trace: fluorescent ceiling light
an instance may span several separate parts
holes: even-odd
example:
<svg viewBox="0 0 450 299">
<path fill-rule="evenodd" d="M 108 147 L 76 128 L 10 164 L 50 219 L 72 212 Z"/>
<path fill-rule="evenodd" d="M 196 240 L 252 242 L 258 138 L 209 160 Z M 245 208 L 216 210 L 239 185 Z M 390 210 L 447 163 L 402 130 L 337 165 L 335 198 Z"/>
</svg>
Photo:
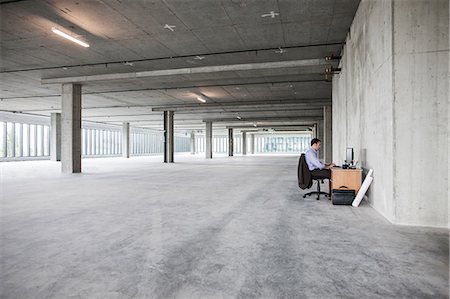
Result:
<svg viewBox="0 0 450 299">
<path fill-rule="evenodd" d="M 235 117 L 239 120 L 243 119 L 238 115 Z"/>
<path fill-rule="evenodd" d="M 197 100 L 203 103 L 207 102 L 206 101 L 206 100 L 199 96 L 197 96 Z"/>
<path fill-rule="evenodd" d="M 89 47 L 89 44 L 86 43 L 66 33 L 55 27 L 53 27 L 52 30 L 52 32 L 61 36 L 84 47 Z"/>
</svg>

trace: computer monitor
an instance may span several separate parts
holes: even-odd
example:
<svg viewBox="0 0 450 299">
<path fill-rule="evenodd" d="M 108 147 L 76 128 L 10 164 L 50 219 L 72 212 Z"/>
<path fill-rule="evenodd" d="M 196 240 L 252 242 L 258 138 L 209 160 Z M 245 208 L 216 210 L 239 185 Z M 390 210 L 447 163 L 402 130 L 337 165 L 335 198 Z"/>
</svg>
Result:
<svg viewBox="0 0 450 299">
<path fill-rule="evenodd" d="M 352 165 L 353 164 L 354 156 L 353 148 L 347 148 L 346 151 L 346 162 L 348 165 Z"/>
</svg>

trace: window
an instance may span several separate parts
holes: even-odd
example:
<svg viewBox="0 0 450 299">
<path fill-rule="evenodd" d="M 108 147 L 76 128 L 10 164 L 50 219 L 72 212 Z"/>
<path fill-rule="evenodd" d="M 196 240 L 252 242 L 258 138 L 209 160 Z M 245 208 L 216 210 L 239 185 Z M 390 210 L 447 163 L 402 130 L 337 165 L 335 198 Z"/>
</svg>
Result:
<svg viewBox="0 0 450 299">
<path fill-rule="evenodd" d="M 22 142 L 23 152 L 22 152 L 24 157 L 28 157 L 30 155 L 29 144 L 29 125 L 27 124 L 23 124 L 22 129 Z"/>
<path fill-rule="evenodd" d="M 42 156 L 43 154 L 43 128 L 41 125 L 37 125 L 36 132 L 37 130 L 37 135 L 36 139 L 37 143 L 36 155 L 38 156 Z"/>
<path fill-rule="evenodd" d="M 7 133 L 6 137 L 7 141 L 6 140 L 7 146 L 6 153 L 7 153 L 6 157 L 14 157 L 15 155 L 15 143 L 14 145 L 15 139 L 15 128 L 14 123 L 7 122 Z"/>
<path fill-rule="evenodd" d="M 0 122 L 0 158 L 2 158 L 6 157 L 6 123 L 2 122 Z"/>
<path fill-rule="evenodd" d="M 15 158 L 39 156 L 50 156 L 50 129 L 48 125 L 29 124 L 18 122 L 0 122 L 0 158 Z"/>
<path fill-rule="evenodd" d="M 22 117 L 20 122 L 0 122 L 0 159 L 17 159 L 31 157 L 35 157 L 46 158 L 50 156 L 52 150 L 50 142 L 51 136 L 51 127 L 44 122 L 37 120 L 36 123 L 24 123 Z M 104 128 L 83 127 L 81 134 L 81 150 L 83 156 L 107 156 L 120 155 L 122 151 L 122 137 L 120 127 L 103 127 Z M 132 149 L 131 154 L 138 155 L 163 154 L 164 143 L 163 134 L 158 131 L 153 131 L 149 129 L 138 129 L 130 134 L 130 138 Z M 177 134 L 174 137 L 175 152 L 190 152 L 190 136 Z M 217 141 L 221 144 L 221 150 L 226 152 L 226 138 Z M 198 150 L 203 147 L 200 146 L 196 148 Z M 29 119 L 34 121 L 34 117 Z"/>
<path fill-rule="evenodd" d="M 30 125 L 30 156 L 36 156 L 36 125 Z"/>
<path fill-rule="evenodd" d="M 44 146 L 43 151 L 43 155 L 45 156 L 49 156 L 50 154 L 50 127 L 48 126 L 44 126 L 43 129 L 44 129 L 43 140 L 44 144 L 42 145 Z"/>
<path fill-rule="evenodd" d="M 18 123 L 15 123 L 15 128 L 14 130 L 15 134 L 14 138 L 14 142 L 15 150 L 14 148 L 15 157 L 18 157 L 22 156 L 22 124 Z"/>
</svg>

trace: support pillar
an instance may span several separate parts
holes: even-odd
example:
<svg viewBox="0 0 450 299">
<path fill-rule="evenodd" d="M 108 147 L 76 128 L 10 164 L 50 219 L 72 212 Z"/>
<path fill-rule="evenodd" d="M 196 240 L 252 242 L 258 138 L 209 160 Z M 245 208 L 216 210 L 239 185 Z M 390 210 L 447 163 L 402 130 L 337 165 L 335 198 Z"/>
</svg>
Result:
<svg viewBox="0 0 450 299">
<path fill-rule="evenodd" d="M 174 112 L 172 111 L 164 111 L 164 163 L 173 163 L 174 161 Z"/>
<path fill-rule="evenodd" d="M 65 173 L 81 173 L 81 94 L 81 84 L 67 83 L 69 84 L 62 84 L 62 102 L 61 125 L 61 170 Z"/>
<path fill-rule="evenodd" d="M 233 130 L 234 129 L 230 128 L 228 130 L 228 156 L 233 156 L 234 152 L 234 143 L 233 134 Z"/>
<path fill-rule="evenodd" d="M 251 154 L 255 154 L 255 134 L 251 134 Z"/>
<path fill-rule="evenodd" d="M 51 133 L 50 144 L 51 142 L 50 151 L 50 156 L 52 161 L 61 161 L 61 113 L 51 113 L 51 130 L 50 128 Z"/>
<path fill-rule="evenodd" d="M 212 122 L 206 122 L 205 139 L 205 147 L 206 159 L 212 159 Z"/>
<path fill-rule="evenodd" d="M 242 134 L 242 155 L 246 155 L 247 153 L 247 135 L 245 131 L 243 131 Z"/>
<path fill-rule="evenodd" d="M 130 125 L 128 122 L 124 122 L 122 125 L 122 157 L 126 158 L 130 158 Z"/>
<path fill-rule="evenodd" d="M 190 135 L 190 146 L 191 154 L 194 155 L 195 155 L 196 151 L 195 142 L 195 134 L 193 130 Z"/>
<path fill-rule="evenodd" d="M 324 158 L 326 163 L 331 163 L 332 161 L 332 107 L 330 106 L 324 106 L 323 110 L 324 120 L 324 139 L 322 145 L 324 154 Z"/>
<path fill-rule="evenodd" d="M 321 148 L 318 153 L 318 158 L 322 160 L 324 159 L 324 124 L 324 120 L 319 120 L 317 123 L 317 138 L 321 140 Z"/>
</svg>

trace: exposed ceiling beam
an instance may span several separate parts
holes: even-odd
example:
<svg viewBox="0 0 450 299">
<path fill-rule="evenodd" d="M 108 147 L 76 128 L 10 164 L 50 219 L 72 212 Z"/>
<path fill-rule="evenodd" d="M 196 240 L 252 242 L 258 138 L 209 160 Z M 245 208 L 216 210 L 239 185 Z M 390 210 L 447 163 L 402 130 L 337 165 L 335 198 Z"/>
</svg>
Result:
<svg viewBox="0 0 450 299">
<path fill-rule="evenodd" d="M 312 124 L 307 124 L 303 125 L 273 125 L 261 126 L 257 128 L 253 126 L 247 126 L 249 125 L 243 126 L 226 126 L 226 129 L 232 128 L 233 129 L 243 129 L 240 131 L 252 132 L 256 132 L 266 127 L 268 128 L 270 127 L 271 128 L 289 131 L 290 130 L 305 130 L 309 129 L 314 125 Z"/>
<path fill-rule="evenodd" d="M 276 108 L 265 108 L 241 110 L 217 110 L 195 111 L 180 111 L 175 114 L 178 115 L 189 115 L 206 114 L 223 115 L 227 115 L 227 117 L 232 117 L 234 114 L 242 116 L 242 120 L 249 119 L 244 115 L 249 114 L 254 114 L 259 112 L 264 113 L 264 112 L 285 113 L 290 113 L 291 115 L 295 112 L 308 112 L 308 115 L 322 115 L 323 110 L 319 108 L 289 108 L 280 107 Z M 162 114 L 152 114 L 142 113 L 136 114 L 117 114 L 110 113 L 106 114 L 91 115 L 83 116 L 83 118 L 103 118 L 126 117 L 139 117 L 143 116 L 154 117 Z"/>
<path fill-rule="evenodd" d="M 283 117 L 278 116 L 274 117 L 255 117 L 242 119 L 240 120 L 236 118 L 223 118 L 207 119 L 203 119 L 203 122 L 211 122 L 215 123 L 222 122 L 227 122 L 231 123 L 236 122 L 251 122 L 278 121 L 293 121 L 291 120 L 297 121 L 295 120 L 302 121 L 317 121 L 322 119 L 322 117 L 316 116 L 289 116 Z"/>
<path fill-rule="evenodd" d="M 110 65 L 122 65 L 128 63 L 141 63 L 157 61 L 180 59 L 190 58 L 199 56 L 203 57 L 225 55 L 229 55 L 251 53 L 258 55 L 258 53 L 270 52 L 275 50 L 279 50 L 279 47 L 272 47 L 268 48 L 256 48 L 243 50 L 225 51 L 202 53 L 187 55 L 182 55 L 150 58 L 125 60 L 106 61 L 91 63 L 65 65 L 31 68 L 15 69 L 0 71 L 0 73 L 6 73 L 23 72 L 43 70 L 50 70 L 64 68 L 68 69 L 71 68 L 90 67 Z M 333 42 L 312 44 L 306 44 L 294 46 L 286 46 L 281 48 L 285 50 L 289 49 L 293 50 L 298 49 L 320 47 L 341 46 L 345 46 L 345 41 L 337 41 Z M 23 1 L 32 1 L 30 0 L 11 0 L 7 2 L 0 2 L 0 4 Z"/>
<path fill-rule="evenodd" d="M 268 106 L 275 107 L 282 105 L 284 107 L 288 106 L 317 108 L 321 106 L 327 106 L 332 104 L 331 99 L 325 98 L 318 98 L 316 99 L 296 99 L 276 100 L 254 101 L 248 101 L 244 100 L 219 103 L 211 103 L 203 104 L 199 103 L 187 104 L 177 104 L 161 106 L 158 106 L 146 104 L 137 104 L 102 106 L 82 107 L 82 110 L 113 109 L 136 108 L 153 108 L 150 110 L 154 112 L 171 111 L 178 112 L 179 111 L 203 111 L 207 109 L 219 109 L 223 108 L 230 109 L 251 108 L 251 109 Z M 60 111 L 60 108 L 55 108 L 51 109 L 21 109 L 20 112 L 51 112 Z M 7 113 L 12 111 L 3 111 Z"/>
<path fill-rule="evenodd" d="M 306 83 L 313 83 L 318 82 L 331 84 L 332 82 L 330 80 L 322 79 L 309 79 L 307 80 L 283 80 L 259 81 L 242 83 L 238 81 L 230 83 L 216 83 L 196 85 L 177 86 L 171 87 L 138 88 L 132 89 L 120 90 L 102 91 L 82 92 L 83 96 L 86 95 L 100 95 L 107 94 L 128 93 L 144 91 L 156 91 L 179 90 L 186 90 L 199 88 L 218 87 L 234 87 L 260 85 L 265 85 L 269 84 L 274 86 L 278 84 Z M 61 97 L 61 94 L 50 94 L 46 95 L 32 95 L 22 96 L 4 97 L 0 97 L 1 100 L 17 100 L 22 99 L 45 98 L 50 98 Z"/>
<path fill-rule="evenodd" d="M 320 98 L 316 99 L 295 99 L 277 100 L 255 101 L 236 101 L 221 103 L 217 103 L 203 104 L 199 103 L 191 104 L 180 104 L 160 106 L 153 107 L 151 111 L 182 111 L 194 109 L 198 108 L 202 109 L 215 108 L 221 108 L 242 107 L 261 106 L 284 105 L 315 105 L 322 106 L 331 105 L 331 99 L 325 98 Z"/>
<path fill-rule="evenodd" d="M 289 113 L 289 112 L 308 111 L 314 110 L 318 111 L 322 111 L 322 106 L 310 107 L 312 106 L 287 106 L 289 107 L 283 106 L 278 106 L 276 107 L 257 107 L 235 108 L 237 109 L 230 108 L 222 109 L 218 108 L 206 109 L 199 109 L 183 110 L 177 111 L 177 115 L 186 114 L 209 114 L 207 113 L 216 114 L 233 114 L 233 113 L 237 114 L 241 113 L 246 114 L 244 113 L 266 112 Z"/>
<path fill-rule="evenodd" d="M 180 75 L 186 75 L 211 73 L 235 71 L 245 71 L 269 69 L 291 68 L 295 67 L 316 66 L 329 66 L 331 65 L 330 61 L 323 59 L 306 59 L 304 60 L 278 61 L 274 62 L 253 63 L 225 65 L 183 68 L 159 70 L 143 71 L 123 73 L 103 74 L 82 76 L 64 77 L 42 79 L 40 83 L 45 84 L 81 83 L 87 82 L 99 81 L 118 80 L 154 77 Z"/>
</svg>

